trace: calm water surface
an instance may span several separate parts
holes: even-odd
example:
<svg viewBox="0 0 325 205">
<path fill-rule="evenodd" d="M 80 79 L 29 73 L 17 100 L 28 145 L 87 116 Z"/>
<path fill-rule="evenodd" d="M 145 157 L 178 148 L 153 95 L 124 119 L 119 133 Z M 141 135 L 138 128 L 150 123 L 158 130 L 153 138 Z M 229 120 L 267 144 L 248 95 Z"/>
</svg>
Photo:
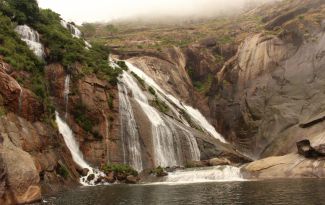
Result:
<svg viewBox="0 0 325 205">
<path fill-rule="evenodd" d="M 246 204 L 251 205 L 258 204 L 293 204 L 302 205 L 325 204 L 325 180 L 315 179 L 297 179 L 293 180 L 280 180 L 258 181 L 228 182 L 206 183 L 189 184 L 167 185 L 119 185 L 88 187 L 81 187 L 77 189 L 62 193 L 54 197 L 45 199 L 49 205 L 143 205 L 190 205 L 213 204 Z"/>
</svg>

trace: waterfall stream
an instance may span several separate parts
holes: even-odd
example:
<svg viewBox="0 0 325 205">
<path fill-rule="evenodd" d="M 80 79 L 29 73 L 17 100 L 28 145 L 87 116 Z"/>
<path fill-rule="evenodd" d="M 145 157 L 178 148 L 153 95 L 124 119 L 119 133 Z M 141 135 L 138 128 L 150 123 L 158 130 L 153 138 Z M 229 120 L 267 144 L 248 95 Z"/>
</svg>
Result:
<svg viewBox="0 0 325 205">
<path fill-rule="evenodd" d="M 64 94 L 65 110 L 65 119 L 67 119 L 68 111 L 69 93 L 70 95 L 70 75 L 66 75 L 65 79 L 64 90 Z"/>
<path fill-rule="evenodd" d="M 136 122 L 132 113 L 132 106 L 128 98 L 128 89 L 134 100 L 141 108 L 144 113 L 148 118 L 151 124 L 151 130 L 154 149 L 154 157 L 155 165 L 164 167 L 173 166 L 184 165 L 184 161 L 182 155 L 181 136 L 185 135 L 188 142 L 191 155 L 191 160 L 200 160 L 200 154 L 195 137 L 189 132 L 183 130 L 179 131 L 179 126 L 172 120 L 160 113 L 155 108 L 151 106 L 145 92 L 140 88 L 134 78 L 128 72 L 124 71 L 121 77 L 119 86 L 120 96 L 120 107 L 122 119 L 126 118 L 122 115 L 128 115 L 126 124 L 124 123 L 121 131 L 122 139 L 127 139 L 132 141 L 132 148 L 128 148 L 135 156 L 142 157 L 137 146 L 139 145 L 133 146 L 139 143 L 138 132 Z M 127 135 L 124 133 L 127 132 Z"/>
<path fill-rule="evenodd" d="M 40 40 L 38 32 L 26 25 L 20 25 L 15 28 L 15 31 L 20 35 L 21 39 L 22 40 L 23 40 L 34 53 L 36 56 L 42 59 L 45 55 L 44 49 L 42 43 L 41 45 Z"/>
<path fill-rule="evenodd" d="M 181 109 L 185 110 L 187 114 L 191 117 L 191 120 L 195 121 L 196 124 L 200 125 L 201 128 L 205 131 L 213 136 L 220 141 L 225 143 L 226 141 L 225 140 L 215 129 L 200 112 L 199 110 L 195 109 L 192 107 L 180 102 L 178 99 L 171 95 L 166 93 L 154 80 L 147 75 L 141 70 L 130 63 L 126 61 L 126 63 L 129 69 L 141 78 L 150 86 L 154 88 L 162 94 L 166 99 L 174 104 L 180 109 Z"/>
<path fill-rule="evenodd" d="M 128 95 L 128 91 L 125 85 L 121 84 L 118 84 L 119 96 L 119 107 L 121 126 L 121 133 L 122 145 L 123 151 L 124 163 L 128 163 L 126 158 L 128 154 L 128 159 L 129 163 L 135 170 L 140 171 L 143 169 L 142 164 L 140 145 L 139 140 L 139 136 L 138 132 L 135 118 L 133 113 L 133 109 L 130 102 Z M 125 144 L 127 144 L 128 151 L 127 155 Z"/>
<path fill-rule="evenodd" d="M 105 174 L 96 169 L 94 169 L 84 160 L 83 155 L 79 148 L 79 145 L 75 139 L 75 138 L 72 131 L 66 122 L 60 117 L 58 112 L 56 111 L 55 113 L 56 117 L 56 121 L 60 133 L 63 137 L 66 144 L 71 153 L 72 157 L 74 161 L 79 167 L 83 169 L 85 168 L 89 170 L 87 176 L 84 176 L 80 178 L 80 183 L 83 185 L 95 185 L 96 180 L 100 177 L 105 175 Z M 66 75 L 65 80 L 64 86 L 64 90 L 65 112 L 65 119 L 67 119 L 68 109 L 67 111 L 70 91 L 70 75 Z M 88 180 L 88 176 L 89 176 L 94 174 L 94 178 L 92 180 Z"/>
</svg>

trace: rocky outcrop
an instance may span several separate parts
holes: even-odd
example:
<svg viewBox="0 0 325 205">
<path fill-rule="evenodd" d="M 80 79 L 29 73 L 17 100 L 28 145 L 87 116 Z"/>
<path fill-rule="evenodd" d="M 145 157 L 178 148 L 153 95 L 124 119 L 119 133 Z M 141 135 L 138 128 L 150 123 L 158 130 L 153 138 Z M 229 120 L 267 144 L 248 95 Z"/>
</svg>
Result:
<svg viewBox="0 0 325 205">
<path fill-rule="evenodd" d="M 3 100 L 3 104 L 8 110 L 17 114 L 21 116 L 30 121 L 36 121 L 40 119 L 44 111 L 42 103 L 38 99 L 30 90 L 24 88 L 10 75 L 11 71 L 9 68 L 9 65 L 2 62 L 0 69 L 0 94 Z"/>
<path fill-rule="evenodd" d="M 312 23 L 306 20 L 305 28 L 309 30 L 310 34 L 306 35 L 300 26 L 298 18 L 289 19 L 282 26 L 284 30 L 279 36 L 258 34 L 247 39 L 240 47 L 236 56 L 226 63 L 217 76 L 218 85 L 209 101 L 211 112 L 217 120 L 216 125 L 221 132 L 242 151 L 248 153 L 255 158 L 289 153 L 295 149 L 295 142 L 299 140 L 304 136 L 314 135 L 323 131 L 322 127 L 323 123 L 323 100 L 324 96 L 321 92 L 325 77 L 322 73 L 325 66 L 324 50 L 325 36 L 320 23 Z M 307 19 L 309 13 L 305 13 Z"/>
<path fill-rule="evenodd" d="M 59 111 L 64 112 L 67 110 L 68 116 L 67 121 L 74 132 L 80 145 L 80 148 L 84 155 L 87 162 L 99 166 L 103 163 L 109 162 L 121 162 L 123 157 L 121 155 L 121 143 L 118 135 L 119 133 L 118 95 L 117 88 L 109 84 L 108 81 L 97 78 L 94 74 L 84 76 L 81 72 L 81 66 L 76 64 L 71 75 L 69 99 L 67 106 L 64 97 L 64 93 L 65 79 L 68 74 L 60 64 L 52 64 L 47 66 L 46 71 L 46 75 L 50 85 L 50 93 L 55 99 Z"/>
<path fill-rule="evenodd" d="M 3 195 L 4 197 L 4 204 L 21 203 L 29 203 L 35 201 L 40 200 L 41 196 L 41 186 L 45 192 L 57 191 L 58 185 L 64 187 L 64 185 L 74 184 L 78 173 L 76 172 L 69 152 L 65 146 L 61 136 L 52 128 L 40 122 L 31 123 L 11 113 L 0 118 L 0 134 L 2 141 L 0 144 L 0 161 L 2 161 L 0 171 L 1 186 L 5 186 L 5 191 L 0 194 L 0 202 Z M 68 176 L 61 176 L 55 171 L 61 161 L 67 168 Z"/>
<path fill-rule="evenodd" d="M 313 159 L 307 159 L 297 154 L 288 154 L 288 155 L 272 157 L 267 158 L 256 161 L 249 164 L 242 168 L 242 170 L 246 178 L 270 179 L 279 178 L 325 178 L 325 162 L 323 158 L 317 159 L 311 160 Z"/>
</svg>

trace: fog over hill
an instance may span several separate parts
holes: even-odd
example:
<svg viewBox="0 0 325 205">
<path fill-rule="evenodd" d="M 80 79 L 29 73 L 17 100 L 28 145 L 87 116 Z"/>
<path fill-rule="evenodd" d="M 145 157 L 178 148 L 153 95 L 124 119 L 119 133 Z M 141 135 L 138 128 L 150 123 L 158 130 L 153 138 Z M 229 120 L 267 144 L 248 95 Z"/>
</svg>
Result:
<svg viewBox="0 0 325 205">
<path fill-rule="evenodd" d="M 71 0 L 67 1 L 61 0 L 38 0 L 41 7 L 45 8 L 49 8 L 61 14 L 64 18 L 80 24 L 83 22 L 106 22 L 114 20 L 127 19 L 131 18 L 134 19 L 156 19 L 160 17 L 189 17 L 193 18 L 200 17 L 208 17 L 227 14 L 240 11 L 244 8 L 252 6 L 256 4 L 265 3 L 272 1 L 280 1 L 278 0 L 265 0 L 261 1 L 257 0 L 200 0 L 201 1 L 193 0 L 158 0 L 154 1 L 146 0 L 121 0 L 117 1 L 111 0 L 104 1 L 98 0 L 88 1 L 90 0 Z M 72 10 L 69 8 L 75 8 Z"/>
</svg>

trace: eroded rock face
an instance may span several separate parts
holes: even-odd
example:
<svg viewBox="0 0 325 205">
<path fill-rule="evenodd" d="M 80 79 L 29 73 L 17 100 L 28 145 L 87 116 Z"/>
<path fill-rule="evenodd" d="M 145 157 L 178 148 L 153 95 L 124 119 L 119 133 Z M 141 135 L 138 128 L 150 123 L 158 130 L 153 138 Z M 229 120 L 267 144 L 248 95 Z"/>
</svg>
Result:
<svg viewBox="0 0 325 205">
<path fill-rule="evenodd" d="M 0 117 L 0 134 L 1 138 L 0 149 L 0 161 L 4 162 L 0 164 L 0 194 L 1 192 L 1 186 L 5 186 L 5 191 L 3 194 L 5 203 L 29 203 L 35 201 L 40 200 L 41 196 L 41 187 L 46 191 L 54 190 L 56 185 L 73 184 L 79 175 L 75 170 L 74 165 L 69 152 L 65 146 L 63 140 L 53 128 L 39 122 L 32 123 L 12 113 Z M 56 168 L 60 162 L 64 164 L 69 168 L 69 177 L 66 179 L 56 173 Z M 0 200 L 1 202 L 1 193 Z"/>
<path fill-rule="evenodd" d="M 325 59 L 323 55 L 325 44 L 325 36 L 323 32 L 315 34 L 315 41 L 306 41 L 299 45 L 296 36 L 289 32 L 280 37 L 257 35 L 246 40 L 239 49 L 237 56 L 223 68 L 218 75 L 219 88 L 217 92 L 222 95 L 210 100 L 211 111 L 218 120 L 218 126 L 222 133 L 240 149 L 256 157 L 277 154 L 286 153 L 294 148 L 295 142 L 302 138 L 306 133 L 316 133 L 321 131 L 320 127 L 314 125 L 308 126 L 301 126 L 321 118 L 324 94 L 321 92 L 325 79 L 322 71 L 325 67 Z M 322 124 L 322 119 L 318 123 Z"/>
<path fill-rule="evenodd" d="M 30 121 L 36 121 L 41 118 L 44 111 L 42 103 L 38 100 L 34 93 L 29 90 L 24 88 L 10 75 L 11 71 L 9 68 L 9 65 L 2 63 L 3 67 L 0 67 L 0 94 L 3 100 L 3 105 L 10 111 L 15 113 L 21 116 Z"/>
<path fill-rule="evenodd" d="M 64 112 L 67 111 L 67 121 L 71 128 L 74 132 L 80 145 L 80 148 L 84 155 L 86 161 L 98 166 L 109 161 L 112 162 L 120 162 L 122 161 L 120 140 L 118 135 L 119 129 L 118 96 L 116 87 L 110 85 L 107 81 L 98 79 L 95 75 L 88 75 L 78 79 L 71 75 L 69 100 L 67 106 L 64 97 L 64 93 L 65 79 L 68 74 L 60 64 L 54 64 L 47 66 L 46 74 L 50 84 L 50 89 L 51 95 L 55 97 L 55 101 L 60 112 Z M 77 121 L 78 119 L 77 112 L 81 112 L 93 125 L 90 131 L 84 129 Z M 79 65 L 75 65 L 74 67 L 75 72 L 79 71 L 82 69 Z M 73 74 L 77 76 L 78 72 Z"/>
</svg>

